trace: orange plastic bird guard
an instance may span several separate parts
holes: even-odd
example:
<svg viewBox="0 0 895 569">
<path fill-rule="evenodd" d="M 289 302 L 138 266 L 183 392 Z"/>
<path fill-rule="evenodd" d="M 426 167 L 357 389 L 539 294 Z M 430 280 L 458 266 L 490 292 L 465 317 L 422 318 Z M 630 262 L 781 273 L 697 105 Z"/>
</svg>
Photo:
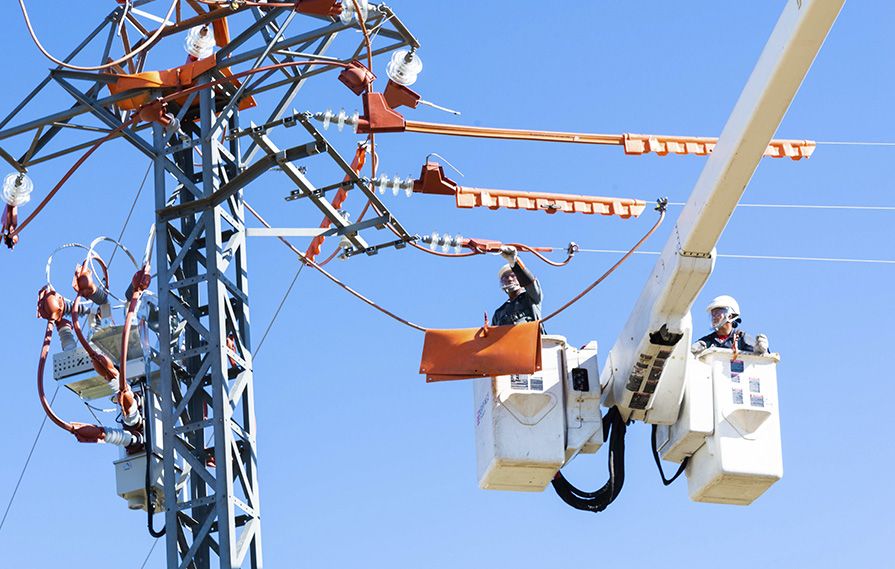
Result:
<svg viewBox="0 0 895 569">
<path fill-rule="evenodd" d="M 131 97 L 118 102 L 118 107 L 123 110 L 134 110 L 147 103 L 152 99 L 151 89 L 179 89 L 191 86 L 198 77 L 216 66 L 216 54 L 170 69 L 158 71 L 150 71 L 133 74 L 119 74 L 116 82 L 108 85 L 110 92 L 114 95 L 130 90 L 142 90 Z M 240 111 L 257 105 L 252 97 L 247 96 L 238 103 Z M 182 105 L 186 102 L 188 94 L 174 99 L 175 104 Z M 229 77 L 233 74 L 226 67 L 220 70 L 225 77 Z M 239 88 L 240 82 L 233 79 L 232 86 Z M 197 98 L 194 105 L 199 104 Z"/>
<path fill-rule="evenodd" d="M 540 321 L 534 321 L 516 325 L 458 329 L 426 329 L 420 369 L 420 373 L 427 375 L 427 382 L 477 378 L 516 374 L 531 374 L 542 369 L 541 356 Z"/>
<path fill-rule="evenodd" d="M 646 207 L 646 201 L 636 199 L 517 191 L 511 190 L 474 188 L 460 186 L 444 176 L 443 168 L 437 163 L 427 162 L 423 167 L 419 180 L 414 181 L 413 192 L 455 196 L 457 208 L 487 207 L 491 209 L 505 208 L 514 209 L 542 210 L 552 214 L 558 212 L 609 215 L 615 215 L 623 218 L 638 217 Z"/>
<path fill-rule="evenodd" d="M 700 137 L 680 137 L 632 134 L 624 134 L 624 152 L 629 155 L 640 155 L 652 152 L 663 156 L 671 153 L 681 155 L 685 154 L 706 155 L 711 153 L 718 142 L 718 138 Z M 807 140 L 791 140 L 775 139 L 770 142 L 762 156 L 776 158 L 786 157 L 796 160 L 810 157 L 816 148 L 816 142 Z"/>
</svg>

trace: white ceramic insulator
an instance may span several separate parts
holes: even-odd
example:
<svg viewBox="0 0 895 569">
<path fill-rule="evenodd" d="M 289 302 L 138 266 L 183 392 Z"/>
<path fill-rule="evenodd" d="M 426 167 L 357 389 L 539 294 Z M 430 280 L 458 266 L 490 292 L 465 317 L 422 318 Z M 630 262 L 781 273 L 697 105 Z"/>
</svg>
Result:
<svg viewBox="0 0 895 569">
<path fill-rule="evenodd" d="M 378 190 L 381 195 L 385 193 L 388 182 L 388 177 L 382 173 L 375 181 L 374 179 L 374 185 L 378 187 Z"/>
<path fill-rule="evenodd" d="M 441 245 L 442 252 L 447 253 L 450 249 L 452 240 L 450 234 L 445 233 L 442 240 Z"/>
<path fill-rule="evenodd" d="M 340 20 L 345 24 L 350 24 L 354 20 L 358 20 L 353 0 L 342 0 L 342 5 L 343 9 L 340 15 Z M 361 17 L 365 22 L 369 11 L 368 0 L 357 0 L 357 3 L 360 9 Z"/>
<path fill-rule="evenodd" d="M 140 418 L 139 407 L 135 406 L 133 413 L 127 414 L 122 413 L 122 420 L 125 425 L 130 426 L 134 426 L 140 423 Z"/>
<path fill-rule="evenodd" d="M 386 68 L 386 72 L 389 79 L 398 84 L 405 86 L 409 86 L 416 82 L 417 78 L 423 67 L 422 61 L 416 53 L 405 50 L 399 50 L 394 52 L 390 61 Z"/>
<path fill-rule="evenodd" d="M 19 206 L 27 203 L 30 199 L 30 195 L 33 190 L 33 183 L 29 177 L 22 173 L 10 173 L 4 180 L 2 192 L 3 199 L 9 206 Z"/>
<path fill-rule="evenodd" d="M 409 198 L 413 195 L 413 191 L 414 179 L 408 176 L 407 178 L 402 181 L 401 186 L 405 194 L 405 196 Z"/>
<path fill-rule="evenodd" d="M 463 239 L 462 235 L 458 234 L 454 237 L 452 244 L 454 248 L 454 253 L 460 253 L 462 248 L 461 243 Z"/>
<path fill-rule="evenodd" d="M 138 440 L 135 435 L 123 429 L 117 428 L 105 427 L 103 428 L 105 435 L 104 443 L 125 447 L 135 444 Z"/>
<path fill-rule="evenodd" d="M 202 59 L 212 55 L 215 42 L 214 36 L 211 30 L 206 26 L 198 26 L 190 29 L 184 43 L 184 49 L 191 55 L 198 59 Z"/>
<path fill-rule="evenodd" d="M 71 351 L 77 348 L 78 344 L 75 334 L 71 326 L 63 326 L 58 329 L 58 333 L 61 344 L 64 351 Z"/>
</svg>

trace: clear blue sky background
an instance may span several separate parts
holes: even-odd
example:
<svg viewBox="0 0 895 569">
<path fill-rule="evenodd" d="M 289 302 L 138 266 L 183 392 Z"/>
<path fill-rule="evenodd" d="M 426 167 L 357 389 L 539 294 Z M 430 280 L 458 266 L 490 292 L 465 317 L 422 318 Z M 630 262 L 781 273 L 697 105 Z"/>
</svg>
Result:
<svg viewBox="0 0 895 569">
<path fill-rule="evenodd" d="M 268 567 L 538 567 L 568 565 L 668 564 L 701 568 L 885 566 L 891 562 L 893 468 L 890 413 L 893 265 L 721 259 L 696 305 L 695 323 L 708 332 L 702 308 L 711 297 L 725 292 L 740 299 L 746 331 L 765 332 L 783 359 L 779 369 L 785 477 L 749 508 L 690 503 L 683 480 L 664 489 L 649 455 L 648 428 L 640 424 L 629 429 L 626 485 L 610 510 L 598 516 L 571 510 L 554 495 L 480 491 L 476 485 L 471 383 L 426 384 L 417 370 L 423 336 L 380 315 L 306 269 L 255 362 L 265 560 Z M 464 124 L 597 132 L 644 132 L 711 136 L 719 134 L 784 4 L 780 1 L 724 2 L 417 2 L 394 0 L 393 8 L 420 40 L 425 67 L 416 88 L 426 99 L 462 110 Z M 3 376 L 0 503 L 4 508 L 42 417 L 33 382 L 43 325 L 32 313 L 47 254 L 58 244 L 118 233 L 148 161 L 120 140 L 98 151 L 29 230 L 16 250 L 0 254 Z M 138 568 L 152 543 L 142 512 L 130 512 L 115 494 L 112 447 L 81 445 L 48 424 L 0 538 L 3 567 Z M 383 172 L 415 175 L 428 152 L 440 152 L 464 172 L 467 185 L 685 201 L 706 159 L 692 156 L 627 157 L 617 148 L 453 139 L 418 135 L 378 136 Z M 782 137 L 820 140 L 893 140 L 891 29 L 895 6 L 884 0 L 851 0 L 842 13 L 777 134 Z M 405 249 L 331 265 L 337 275 L 396 312 L 430 327 L 472 326 L 502 301 L 494 276 L 500 259 L 443 260 Z M 719 253 L 894 259 L 893 213 L 739 208 L 718 245 Z M 626 249 L 654 222 L 652 213 L 630 220 L 511 211 L 456 211 L 447 197 L 389 198 L 395 214 L 414 233 L 438 231 L 561 247 L 572 239 L 587 248 Z M 892 148 L 820 146 L 811 161 L 763 160 L 745 194 L 743 203 L 893 205 Z M 656 259 L 640 255 L 549 327 L 579 345 L 596 338 L 605 358 Z M 0 103 L 4 115 L 43 77 L 50 65 L 28 40 L 15 2 L 0 7 L 6 31 L 0 38 L 0 67 L 6 79 Z M 250 241 L 254 338 L 259 339 L 298 264 L 275 240 Z M 59 55 L 72 47 L 112 8 L 113 2 L 64 3 L 31 1 L 32 18 L 48 49 Z M 545 310 L 560 305 L 616 260 L 610 255 L 582 254 L 564 270 L 531 262 L 545 289 Z M 283 203 L 289 187 L 281 174 L 271 173 L 250 188 L 248 199 L 278 225 L 305 226 L 320 220 L 305 202 Z M 360 103 L 329 74 L 308 87 L 295 102 L 297 110 L 356 109 Z M 579 487 L 598 487 L 606 477 L 606 451 L 577 459 L 567 470 Z M 131 247 L 140 248 L 154 213 L 147 187 L 125 237 Z M 74 160 L 72 156 L 32 169 L 38 199 Z M 149 67 L 167 68 L 183 62 L 179 37 L 154 51 Z M 91 417 L 73 395 L 62 390 L 57 405 L 65 416 L 85 421 Z M 71 105 L 58 89 L 31 107 L 31 117 Z M 322 161 L 311 161 L 309 175 L 320 185 L 336 181 L 334 170 Z M 681 208 L 671 208 L 669 221 L 644 249 L 660 250 Z M 59 259 L 56 283 L 65 291 L 74 257 Z M 455 119 L 422 107 L 407 117 L 447 122 Z M 349 156 L 356 137 L 332 132 L 332 140 Z M 301 141 L 296 129 L 271 134 L 283 146 Z M 120 256 L 113 277 L 122 288 L 130 271 Z M 360 36 L 347 34 L 334 48 L 341 56 Z M 164 567 L 163 547 L 157 547 L 147 566 Z M 356 212 L 362 201 L 354 195 L 347 204 Z M 375 71 L 385 78 L 383 57 Z"/>
</svg>

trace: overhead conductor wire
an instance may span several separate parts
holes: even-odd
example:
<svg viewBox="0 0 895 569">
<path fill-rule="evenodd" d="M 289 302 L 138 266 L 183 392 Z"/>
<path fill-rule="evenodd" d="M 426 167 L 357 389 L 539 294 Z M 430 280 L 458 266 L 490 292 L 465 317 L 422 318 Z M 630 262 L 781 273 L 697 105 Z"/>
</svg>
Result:
<svg viewBox="0 0 895 569">
<path fill-rule="evenodd" d="M 355 290 L 324 269 L 324 268 L 301 252 L 282 236 L 277 238 L 299 257 L 302 262 L 314 268 L 334 283 L 370 306 L 401 323 L 424 333 L 427 328 L 414 323 L 388 310 Z M 664 206 L 664 201 L 660 200 L 660 204 L 656 208 L 659 212 L 659 217 L 656 222 L 644 236 L 611 267 L 602 275 L 576 296 L 546 317 L 541 320 L 546 321 L 554 317 L 579 300 L 609 276 L 622 264 L 657 230 L 664 220 L 666 208 Z M 267 228 L 272 227 L 249 203 L 244 201 L 245 208 L 263 225 Z"/>
<path fill-rule="evenodd" d="M 580 293 L 557 309 L 541 319 L 542 324 L 556 316 L 575 303 L 606 279 L 609 276 L 622 264 L 636 252 L 639 248 L 662 224 L 666 215 L 666 201 L 660 199 L 659 204 L 656 208 L 659 212 L 659 216 L 657 220 L 650 230 L 629 250 L 612 266 Z"/>
<path fill-rule="evenodd" d="M 327 271 L 317 263 L 307 257 L 287 240 L 281 236 L 277 238 L 288 247 L 299 257 L 301 261 L 309 265 L 317 270 L 334 283 L 375 309 L 404 324 L 419 331 L 425 332 L 426 328 L 403 318 L 391 312 L 353 289 Z M 267 228 L 272 228 L 248 202 L 243 202 L 246 208 L 260 222 Z"/>
<path fill-rule="evenodd" d="M 40 425 L 13 490 L 6 507 L 0 523 L 0 530 L 1 532 L 12 506 L 26 471 L 29 465 L 38 442 L 48 419 L 48 415 L 44 414 Z M 53 404 L 61 386 L 58 382 L 49 404 Z"/>
<path fill-rule="evenodd" d="M 895 264 L 895 260 L 877 259 L 841 258 L 823 257 L 789 256 L 758 255 L 718 254 L 715 257 L 722 258 L 757 260 L 805 261 L 812 262 L 864 263 L 867 264 Z M 623 253 L 623 250 L 611 249 L 582 249 L 577 250 L 581 253 L 597 253 L 612 254 Z M 644 255 L 660 255 L 661 251 L 636 251 L 635 254 Z"/>
<path fill-rule="evenodd" d="M 39 51 L 48 59 L 60 66 L 70 69 L 80 71 L 99 71 L 112 68 L 126 62 L 147 49 L 159 38 L 165 29 L 165 25 L 171 17 L 180 1 L 181 0 L 173 0 L 161 26 L 141 45 L 117 60 L 96 66 L 83 66 L 73 65 L 60 60 L 49 53 L 40 42 L 34 30 L 27 11 L 24 0 L 19 0 L 19 5 L 21 9 L 28 32 Z"/>
<path fill-rule="evenodd" d="M 875 206 L 853 205 L 831 205 L 809 204 L 770 204 L 748 203 L 739 203 L 736 207 L 750 208 L 787 209 L 806 209 L 829 210 L 844 210 L 867 211 L 895 211 L 895 206 Z M 670 202 L 668 206 L 685 206 L 686 202 Z"/>
</svg>

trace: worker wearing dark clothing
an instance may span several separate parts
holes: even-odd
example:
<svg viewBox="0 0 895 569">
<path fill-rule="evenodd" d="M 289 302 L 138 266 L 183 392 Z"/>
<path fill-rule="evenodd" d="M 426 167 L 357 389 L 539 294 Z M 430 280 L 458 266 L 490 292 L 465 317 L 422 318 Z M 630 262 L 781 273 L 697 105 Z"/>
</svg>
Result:
<svg viewBox="0 0 895 569">
<path fill-rule="evenodd" d="M 755 346 L 756 342 L 754 338 L 741 331 L 735 330 L 726 335 L 722 335 L 717 330 L 699 339 L 699 342 L 703 342 L 707 348 L 716 347 L 733 349 L 734 341 L 734 337 L 736 337 L 737 350 L 747 352 L 756 352 Z"/>
<path fill-rule="evenodd" d="M 515 247 L 504 247 L 501 254 L 508 260 L 508 264 L 501 268 L 499 275 L 501 286 L 509 298 L 494 312 L 491 323 L 496 326 L 505 325 L 513 325 L 525 322 L 540 320 L 541 314 L 542 291 L 537 279 L 517 258 Z"/>
<path fill-rule="evenodd" d="M 721 348 L 732 349 L 736 346 L 736 351 L 764 354 L 768 353 L 768 339 L 763 333 L 754 338 L 736 329 L 741 322 L 739 305 L 735 299 L 727 295 L 723 295 L 713 299 L 706 310 L 711 316 L 711 321 L 713 332 L 701 338 L 691 346 L 691 352 L 697 354 L 708 348 L 717 347 Z"/>
</svg>

